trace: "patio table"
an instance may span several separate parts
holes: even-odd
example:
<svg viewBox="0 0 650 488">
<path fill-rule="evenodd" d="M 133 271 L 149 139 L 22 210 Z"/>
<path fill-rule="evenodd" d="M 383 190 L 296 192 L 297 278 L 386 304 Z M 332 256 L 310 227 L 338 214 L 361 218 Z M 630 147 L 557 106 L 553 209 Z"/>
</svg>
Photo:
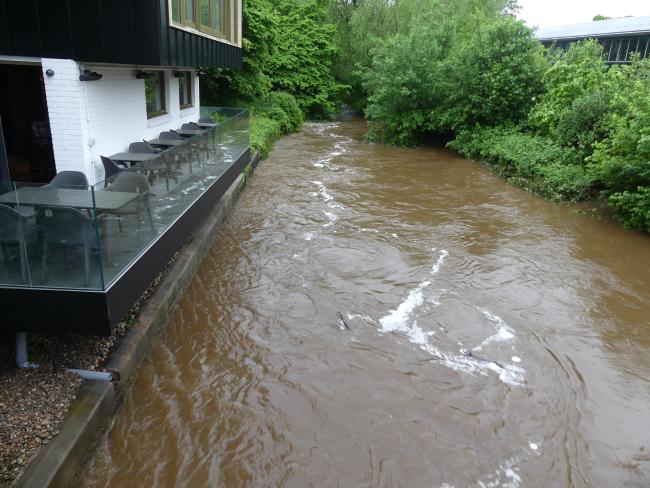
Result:
<svg viewBox="0 0 650 488">
<path fill-rule="evenodd" d="M 175 131 L 180 135 L 186 137 L 190 137 L 202 134 L 204 133 L 204 130 L 191 129 L 181 130 L 183 129 Z"/>
<path fill-rule="evenodd" d="M 147 161 L 156 157 L 160 154 L 152 153 L 143 153 L 125 152 L 121 152 L 123 153 L 118 153 L 111 156 L 109 158 L 116 162 L 127 162 L 133 164 L 142 162 Z"/>
<path fill-rule="evenodd" d="M 176 139 L 162 139 L 157 138 L 146 141 L 150 144 L 154 146 L 158 146 L 173 147 L 182 144 L 186 142 L 186 140 Z"/>
<path fill-rule="evenodd" d="M 220 125 L 216 123 L 198 122 L 196 124 L 203 128 L 207 129 L 212 128 L 218 125 Z"/>
<path fill-rule="evenodd" d="M 41 206 L 50 207 L 70 207 L 80 209 L 97 209 L 97 211 L 108 212 L 117 210 L 138 198 L 139 194 L 135 193 L 108 191 L 95 191 L 94 206 L 91 193 L 86 190 L 59 188 L 26 187 L 0 195 L 0 203 L 12 205 L 31 206 L 37 207 Z"/>
</svg>

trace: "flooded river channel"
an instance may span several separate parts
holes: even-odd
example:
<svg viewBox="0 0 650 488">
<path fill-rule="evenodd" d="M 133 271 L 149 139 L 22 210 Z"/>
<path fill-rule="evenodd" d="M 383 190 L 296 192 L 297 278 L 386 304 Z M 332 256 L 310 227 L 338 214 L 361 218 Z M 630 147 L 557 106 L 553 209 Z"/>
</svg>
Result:
<svg viewBox="0 0 650 488">
<path fill-rule="evenodd" d="M 650 239 L 523 192 L 490 175 L 483 167 L 445 150 L 392 148 L 364 143 L 365 123 L 355 119 L 334 123 L 306 125 L 302 133 L 282 139 L 268 160 L 262 162 L 214 243 L 167 328 L 139 369 L 112 430 L 105 436 L 81 478 L 85 487 L 167 486 L 186 487 L 498 487 L 650 487 Z"/>
</svg>

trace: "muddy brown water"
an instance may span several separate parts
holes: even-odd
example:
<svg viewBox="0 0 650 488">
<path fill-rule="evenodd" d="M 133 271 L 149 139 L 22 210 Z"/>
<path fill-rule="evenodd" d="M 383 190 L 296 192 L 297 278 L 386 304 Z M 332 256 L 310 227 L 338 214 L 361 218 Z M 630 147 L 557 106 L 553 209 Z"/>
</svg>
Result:
<svg viewBox="0 0 650 488">
<path fill-rule="evenodd" d="M 357 119 L 334 123 L 306 125 L 302 133 L 281 139 L 269 159 L 262 162 L 204 261 L 166 330 L 139 369 L 112 430 L 105 436 L 80 479 L 85 487 L 163 486 L 432 487 L 650 486 L 650 239 L 510 187 L 478 165 L 445 150 L 392 148 L 363 143 L 365 124 Z M 340 311 L 351 330 L 342 330 L 336 314 Z"/>
</svg>

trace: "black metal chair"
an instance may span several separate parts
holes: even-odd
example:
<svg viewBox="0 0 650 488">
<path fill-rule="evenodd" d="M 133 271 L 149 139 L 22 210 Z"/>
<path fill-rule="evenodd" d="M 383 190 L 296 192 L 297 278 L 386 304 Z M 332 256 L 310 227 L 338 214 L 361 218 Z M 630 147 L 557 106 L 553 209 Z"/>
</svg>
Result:
<svg viewBox="0 0 650 488">
<path fill-rule="evenodd" d="M 146 176 L 140 173 L 132 172 L 123 172 L 116 176 L 112 184 L 106 191 L 111 191 L 131 193 L 138 193 L 139 195 L 136 201 L 116 210 L 110 212 L 118 217 L 118 226 L 121 233 L 123 229 L 120 217 L 127 215 L 135 215 L 137 222 L 137 230 L 139 230 L 140 218 L 140 214 L 142 207 L 147 212 L 152 231 L 155 231 L 150 204 L 150 187 L 149 182 Z"/>
<path fill-rule="evenodd" d="M 34 221 L 25 217 L 20 213 L 11 207 L 4 205 L 0 205 L 0 247 L 2 251 L 5 264 L 8 268 L 10 263 L 9 246 L 17 246 L 20 264 L 21 274 L 21 283 L 27 283 L 29 274 L 29 268 L 27 252 L 27 246 L 37 241 L 36 227 Z"/>
<path fill-rule="evenodd" d="M 156 154 L 160 153 L 162 149 L 153 147 L 152 145 L 145 141 L 140 142 L 134 142 L 129 145 L 129 152 L 135 153 Z"/>
<path fill-rule="evenodd" d="M 43 187 L 51 187 L 71 189 L 80 189 L 87 190 L 89 185 L 86 175 L 82 172 L 76 171 L 61 171 L 55 175 L 55 177 L 46 185 Z"/>
<path fill-rule="evenodd" d="M 176 140 L 184 140 L 187 138 L 185 138 L 174 131 L 164 131 L 159 134 L 159 139 Z"/>
<path fill-rule="evenodd" d="M 186 123 L 181 126 L 181 130 L 202 130 L 200 126 L 197 124 L 193 122 L 189 122 L 191 123 Z"/>
<path fill-rule="evenodd" d="M 111 178 L 120 173 L 127 170 L 126 166 L 117 163 L 109 158 L 104 156 L 100 156 L 103 164 L 105 173 L 104 180 L 104 187 L 107 187 Z"/>
<path fill-rule="evenodd" d="M 97 245 L 95 223 L 78 209 L 66 207 L 42 207 L 43 250 L 42 257 L 42 279 L 44 284 L 47 279 L 47 271 L 48 251 L 54 246 L 63 248 L 65 261 L 67 265 L 67 250 L 71 248 L 82 248 L 84 255 L 84 286 L 88 287 L 90 283 L 90 263 L 92 248 Z"/>
</svg>

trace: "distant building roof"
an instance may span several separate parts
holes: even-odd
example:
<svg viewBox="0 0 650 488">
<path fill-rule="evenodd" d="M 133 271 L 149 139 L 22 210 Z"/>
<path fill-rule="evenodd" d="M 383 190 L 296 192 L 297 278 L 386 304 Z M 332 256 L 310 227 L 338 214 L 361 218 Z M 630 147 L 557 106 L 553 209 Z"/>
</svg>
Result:
<svg viewBox="0 0 650 488">
<path fill-rule="evenodd" d="M 537 30 L 536 37 L 541 40 L 571 39 L 623 35 L 629 35 L 650 33 L 650 16 L 642 16 L 640 17 L 629 17 L 597 21 L 570 25 L 541 28 Z"/>
</svg>

